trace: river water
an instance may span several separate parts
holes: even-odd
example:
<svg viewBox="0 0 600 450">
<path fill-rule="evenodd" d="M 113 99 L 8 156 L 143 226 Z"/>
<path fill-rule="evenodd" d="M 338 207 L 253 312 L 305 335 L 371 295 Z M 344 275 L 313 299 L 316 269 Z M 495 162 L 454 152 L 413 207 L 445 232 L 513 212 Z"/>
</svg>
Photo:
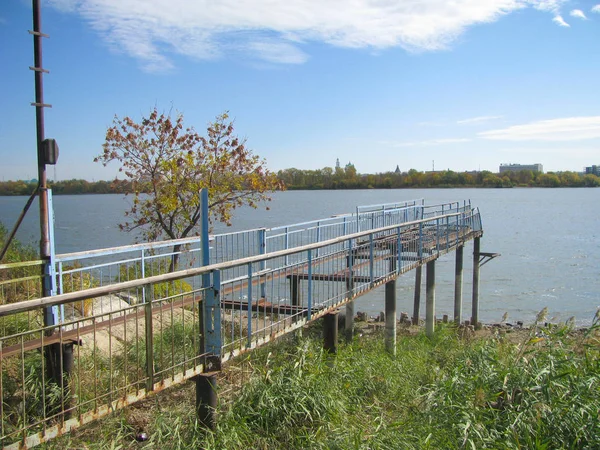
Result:
<svg viewBox="0 0 600 450">
<path fill-rule="evenodd" d="M 506 311 L 510 321 L 531 322 L 542 308 L 548 307 L 550 321 L 563 321 L 574 315 L 579 326 L 589 324 L 600 304 L 600 189 L 427 189 L 332 191 L 292 191 L 275 193 L 268 209 L 241 209 L 235 215 L 232 228 L 216 227 L 215 232 L 284 225 L 354 211 L 356 206 L 424 198 L 427 204 L 468 200 L 481 209 L 484 232 L 481 248 L 483 252 L 501 253 L 501 257 L 494 259 L 481 269 L 480 296 L 480 317 L 485 322 L 498 322 Z M 119 231 L 117 224 L 122 220 L 131 198 L 120 195 L 54 196 L 56 252 L 61 253 L 131 244 L 135 236 Z M 436 270 L 436 307 L 438 316 L 445 313 L 452 316 L 453 307 L 454 253 L 440 258 Z M 26 197 L 0 197 L 0 220 L 8 229 L 12 227 L 26 201 Z M 412 312 L 414 272 L 409 272 L 398 279 L 398 311 Z M 35 202 L 17 236 L 23 242 L 35 242 L 39 234 L 37 208 Z M 472 243 L 465 250 L 464 314 L 466 319 L 470 315 Z M 383 292 L 382 288 L 359 300 L 356 309 L 375 314 L 383 309 Z"/>
</svg>

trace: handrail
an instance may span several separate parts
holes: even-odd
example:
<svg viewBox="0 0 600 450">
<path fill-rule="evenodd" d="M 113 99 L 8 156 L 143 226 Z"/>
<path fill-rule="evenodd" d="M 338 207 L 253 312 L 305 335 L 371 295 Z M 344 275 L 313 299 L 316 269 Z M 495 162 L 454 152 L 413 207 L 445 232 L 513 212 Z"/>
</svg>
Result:
<svg viewBox="0 0 600 450">
<path fill-rule="evenodd" d="M 176 245 L 196 242 L 200 242 L 200 236 L 194 236 L 192 237 L 156 242 L 133 244 L 124 246 L 114 247 L 76 252 L 61 254 L 57 254 L 55 260 L 57 262 L 65 262 L 79 259 L 83 257 L 87 257 L 111 255 L 117 253 L 125 253 L 133 251 L 168 247 Z"/>
<path fill-rule="evenodd" d="M 426 222 L 436 221 L 448 217 L 456 217 L 464 213 L 452 213 L 430 218 L 396 224 L 354 233 L 311 244 L 243 258 L 164 274 L 92 288 L 84 290 L 47 297 L 3 305 L 0 305 L 0 317 L 15 313 L 29 311 L 39 308 L 64 304 L 75 301 L 98 297 L 129 289 L 137 288 L 159 283 L 168 282 L 209 273 L 218 270 L 222 270 L 291 255 L 332 245 L 370 235 Z"/>
</svg>

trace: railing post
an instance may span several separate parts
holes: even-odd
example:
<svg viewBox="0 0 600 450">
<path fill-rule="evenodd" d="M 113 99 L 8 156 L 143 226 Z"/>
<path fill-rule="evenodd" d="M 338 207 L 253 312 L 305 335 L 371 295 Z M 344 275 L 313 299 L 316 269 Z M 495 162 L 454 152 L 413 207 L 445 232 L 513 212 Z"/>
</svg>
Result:
<svg viewBox="0 0 600 450">
<path fill-rule="evenodd" d="M 247 296 L 247 348 L 251 348 L 252 340 L 252 296 L 253 294 L 252 289 L 253 279 L 252 281 L 253 276 L 252 271 L 252 263 L 248 263 L 248 269 L 247 273 L 248 277 Z"/>
<path fill-rule="evenodd" d="M 417 251 L 418 259 L 421 260 L 423 256 L 423 226 L 422 222 L 419 222 L 419 231 L 418 246 Z"/>
<path fill-rule="evenodd" d="M 309 248 L 308 253 L 308 282 L 307 305 L 308 309 L 307 314 L 307 321 L 311 321 L 312 309 L 312 252 Z"/>
<path fill-rule="evenodd" d="M 436 221 L 436 253 L 439 254 L 440 250 L 440 229 L 439 218 L 437 218 Z"/>
<path fill-rule="evenodd" d="M 353 338 L 354 326 L 354 300 L 351 300 L 353 296 L 354 283 L 353 276 L 354 254 L 352 239 L 348 239 L 348 253 L 346 259 L 347 272 L 346 285 L 347 297 L 349 300 L 346 305 L 345 320 L 345 337 L 347 342 L 351 342 Z"/>
<path fill-rule="evenodd" d="M 210 295 L 207 298 L 205 306 L 205 332 L 206 336 L 205 341 L 205 352 L 210 355 L 208 371 L 221 370 L 221 356 L 222 344 L 221 321 L 221 274 L 220 270 L 215 270 L 212 274 L 212 282 L 209 288 Z"/>
<path fill-rule="evenodd" d="M 455 280 L 454 303 L 454 320 L 457 325 L 460 325 L 462 316 L 462 304 L 463 264 L 463 260 L 464 246 L 461 245 L 456 248 L 455 263 Z"/>
<path fill-rule="evenodd" d="M 201 350 L 205 356 L 204 372 L 195 377 L 196 389 L 196 411 L 198 420 L 202 427 L 214 430 L 216 425 L 215 414 L 218 402 L 217 389 L 217 374 L 221 369 L 221 357 L 222 341 L 221 337 L 220 294 L 221 287 L 219 270 L 212 272 L 212 283 L 207 288 L 204 304 L 200 309 L 204 320 L 201 324 L 203 331 L 202 342 L 203 346 Z"/>
<path fill-rule="evenodd" d="M 397 233 L 398 232 L 397 242 L 396 247 L 397 245 L 397 254 L 396 273 L 400 275 L 402 268 L 402 227 L 400 226 L 399 225 Z"/>
<path fill-rule="evenodd" d="M 61 407 L 68 411 L 70 404 L 71 398 L 69 382 L 73 363 L 72 343 L 65 344 L 61 342 L 45 346 L 44 355 L 48 380 L 53 383 L 60 389 L 61 397 L 47 405 L 51 414 L 57 412 Z M 43 268 L 43 290 L 45 296 L 55 296 L 57 292 L 57 284 L 55 254 L 54 222 L 53 198 L 51 189 L 46 189 L 46 196 L 40 196 L 40 202 L 46 201 L 45 209 L 47 213 L 46 222 L 47 236 L 47 253 L 48 257 Z M 49 336 L 56 333 L 55 325 L 60 325 L 64 320 L 64 305 L 60 309 L 63 314 L 59 314 L 59 306 L 44 307 L 44 325 L 49 327 L 45 334 Z M 68 419 L 69 414 L 65 415 Z"/>
<path fill-rule="evenodd" d="M 445 227 L 446 241 L 445 246 L 446 250 L 449 250 L 450 244 L 450 239 L 449 241 L 450 235 L 450 231 L 449 222 L 450 218 L 448 217 L 446 217 L 446 223 Z"/>
<path fill-rule="evenodd" d="M 221 327 L 220 282 L 220 271 L 216 271 L 212 273 L 206 273 L 202 275 L 202 285 L 203 293 L 202 304 L 199 310 L 199 322 L 202 329 L 200 353 L 205 355 L 205 361 L 204 372 L 209 372 L 221 369 Z M 206 266 L 210 264 L 209 220 L 208 197 L 208 192 L 205 188 L 201 190 L 201 244 L 202 266 Z"/>
<path fill-rule="evenodd" d="M 144 305 L 145 321 L 145 335 L 146 357 L 146 391 L 148 392 L 153 391 L 154 381 L 154 364 L 153 341 L 153 317 L 152 312 L 153 288 L 152 284 L 145 289 Z"/>
<path fill-rule="evenodd" d="M 373 284 L 374 282 L 374 241 L 373 234 L 372 232 L 369 236 L 369 265 L 370 283 Z"/>
<path fill-rule="evenodd" d="M 141 266 L 140 271 L 141 278 L 144 279 L 146 274 L 145 273 L 145 249 L 141 249 L 141 253 L 140 262 Z M 145 301 L 146 295 L 146 285 L 142 286 L 142 300 Z"/>
</svg>

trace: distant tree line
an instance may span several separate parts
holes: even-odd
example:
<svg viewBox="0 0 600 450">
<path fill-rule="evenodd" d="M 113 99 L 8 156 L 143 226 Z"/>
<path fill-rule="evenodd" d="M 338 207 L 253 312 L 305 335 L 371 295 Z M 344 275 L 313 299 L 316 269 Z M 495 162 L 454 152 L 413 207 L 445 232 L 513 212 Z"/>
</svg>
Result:
<svg viewBox="0 0 600 450">
<path fill-rule="evenodd" d="M 133 192 L 133 182 L 124 180 L 102 181 L 89 181 L 78 179 L 54 181 L 48 181 L 48 187 L 51 188 L 54 195 L 83 194 L 119 194 Z M 6 181 L 0 183 L 0 196 L 30 195 L 36 187 L 37 183 L 33 181 Z"/>
<path fill-rule="evenodd" d="M 590 174 L 582 175 L 575 172 L 545 173 L 537 173 L 530 171 L 508 172 L 500 174 L 487 171 L 475 172 L 456 172 L 450 171 L 422 172 L 412 169 L 407 172 L 389 172 L 373 174 L 358 174 L 355 167 L 350 164 L 344 168 L 338 167 L 334 169 L 330 167 L 314 170 L 303 170 L 292 168 L 279 171 L 278 176 L 290 190 L 311 189 L 370 189 L 452 187 L 546 187 L 600 187 L 600 177 Z"/>
<path fill-rule="evenodd" d="M 530 171 L 509 172 L 500 174 L 487 171 L 475 172 L 454 172 L 450 170 L 438 172 L 422 172 L 412 169 L 407 172 L 389 172 L 373 174 L 358 174 L 354 165 L 350 164 L 343 168 L 335 168 L 327 167 L 315 170 L 303 170 L 292 168 L 278 171 L 277 176 L 285 185 L 287 189 L 294 190 L 339 189 L 386 189 L 409 188 L 492 187 L 497 188 L 520 187 L 600 187 L 600 177 L 592 174 L 580 174 L 575 172 L 537 173 Z M 134 192 L 134 182 L 125 180 L 103 181 L 92 182 L 73 179 L 48 183 L 54 195 L 69 194 L 121 194 Z M 0 182 L 0 196 L 31 195 L 37 183 L 21 181 Z"/>
</svg>

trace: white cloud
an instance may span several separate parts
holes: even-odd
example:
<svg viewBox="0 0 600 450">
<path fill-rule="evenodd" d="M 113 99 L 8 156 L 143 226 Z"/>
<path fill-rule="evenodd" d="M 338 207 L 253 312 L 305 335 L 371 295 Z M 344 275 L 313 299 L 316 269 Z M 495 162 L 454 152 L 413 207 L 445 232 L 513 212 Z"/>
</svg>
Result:
<svg viewBox="0 0 600 450">
<path fill-rule="evenodd" d="M 560 26 L 563 27 L 570 27 L 570 25 L 564 20 L 562 16 L 558 15 L 557 15 L 551 20 Z"/>
<path fill-rule="evenodd" d="M 50 4 L 61 11 L 80 15 L 112 48 L 135 58 L 148 70 L 169 70 L 173 66 L 169 55 L 178 54 L 200 59 L 216 58 L 225 55 L 236 57 L 253 57 L 270 62 L 297 64 L 304 62 L 308 57 L 300 47 L 309 42 L 319 42 L 338 47 L 378 50 L 394 47 L 401 47 L 409 51 L 433 51 L 446 48 L 469 27 L 478 24 L 494 22 L 504 15 L 529 6 L 542 11 L 557 12 L 563 0 L 435 0 L 420 0 L 405 2 L 394 0 L 255 0 L 50 0 Z"/>
<path fill-rule="evenodd" d="M 542 11 L 551 12 L 555 14 L 558 14 L 562 5 L 568 2 L 568 0 L 531 0 L 530 3 L 537 9 Z"/>
<path fill-rule="evenodd" d="M 570 12 L 570 16 L 577 18 L 584 19 L 584 20 L 587 19 L 587 18 L 583 12 L 584 11 L 577 9 L 575 9 Z"/>
<path fill-rule="evenodd" d="M 468 142 L 472 139 L 464 138 L 443 138 L 441 139 L 436 139 L 421 141 L 404 142 L 388 143 L 395 147 L 404 147 L 427 146 L 432 146 L 448 144 L 457 143 Z"/>
<path fill-rule="evenodd" d="M 523 125 L 512 126 L 507 128 L 482 132 L 477 135 L 483 138 L 494 140 L 521 141 L 571 141 L 600 138 L 600 116 L 590 116 L 586 117 L 575 117 L 538 121 Z"/>
<path fill-rule="evenodd" d="M 308 55 L 295 46 L 285 42 L 280 42 L 272 40 L 266 40 L 262 41 L 258 40 L 248 44 L 248 51 L 260 59 L 269 62 L 276 63 L 297 64 L 301 64 L 307 61 Z"/>
<path fill-rule="evenodd" d="M 600 4 L 599 4 L 592 7 L 591 12 L 595 13 L 599 13 L 600 15 Z"/>
<path fill-rule="evenodd" d="M 455 123 L 462 125 L 469 124 L 475 124 L 489 121 L 494 120 L 500 119 L 504 116 L 478 116 L 480 117 L 475 117 L 467 119 L 460 120 Z"/>
</svg>

